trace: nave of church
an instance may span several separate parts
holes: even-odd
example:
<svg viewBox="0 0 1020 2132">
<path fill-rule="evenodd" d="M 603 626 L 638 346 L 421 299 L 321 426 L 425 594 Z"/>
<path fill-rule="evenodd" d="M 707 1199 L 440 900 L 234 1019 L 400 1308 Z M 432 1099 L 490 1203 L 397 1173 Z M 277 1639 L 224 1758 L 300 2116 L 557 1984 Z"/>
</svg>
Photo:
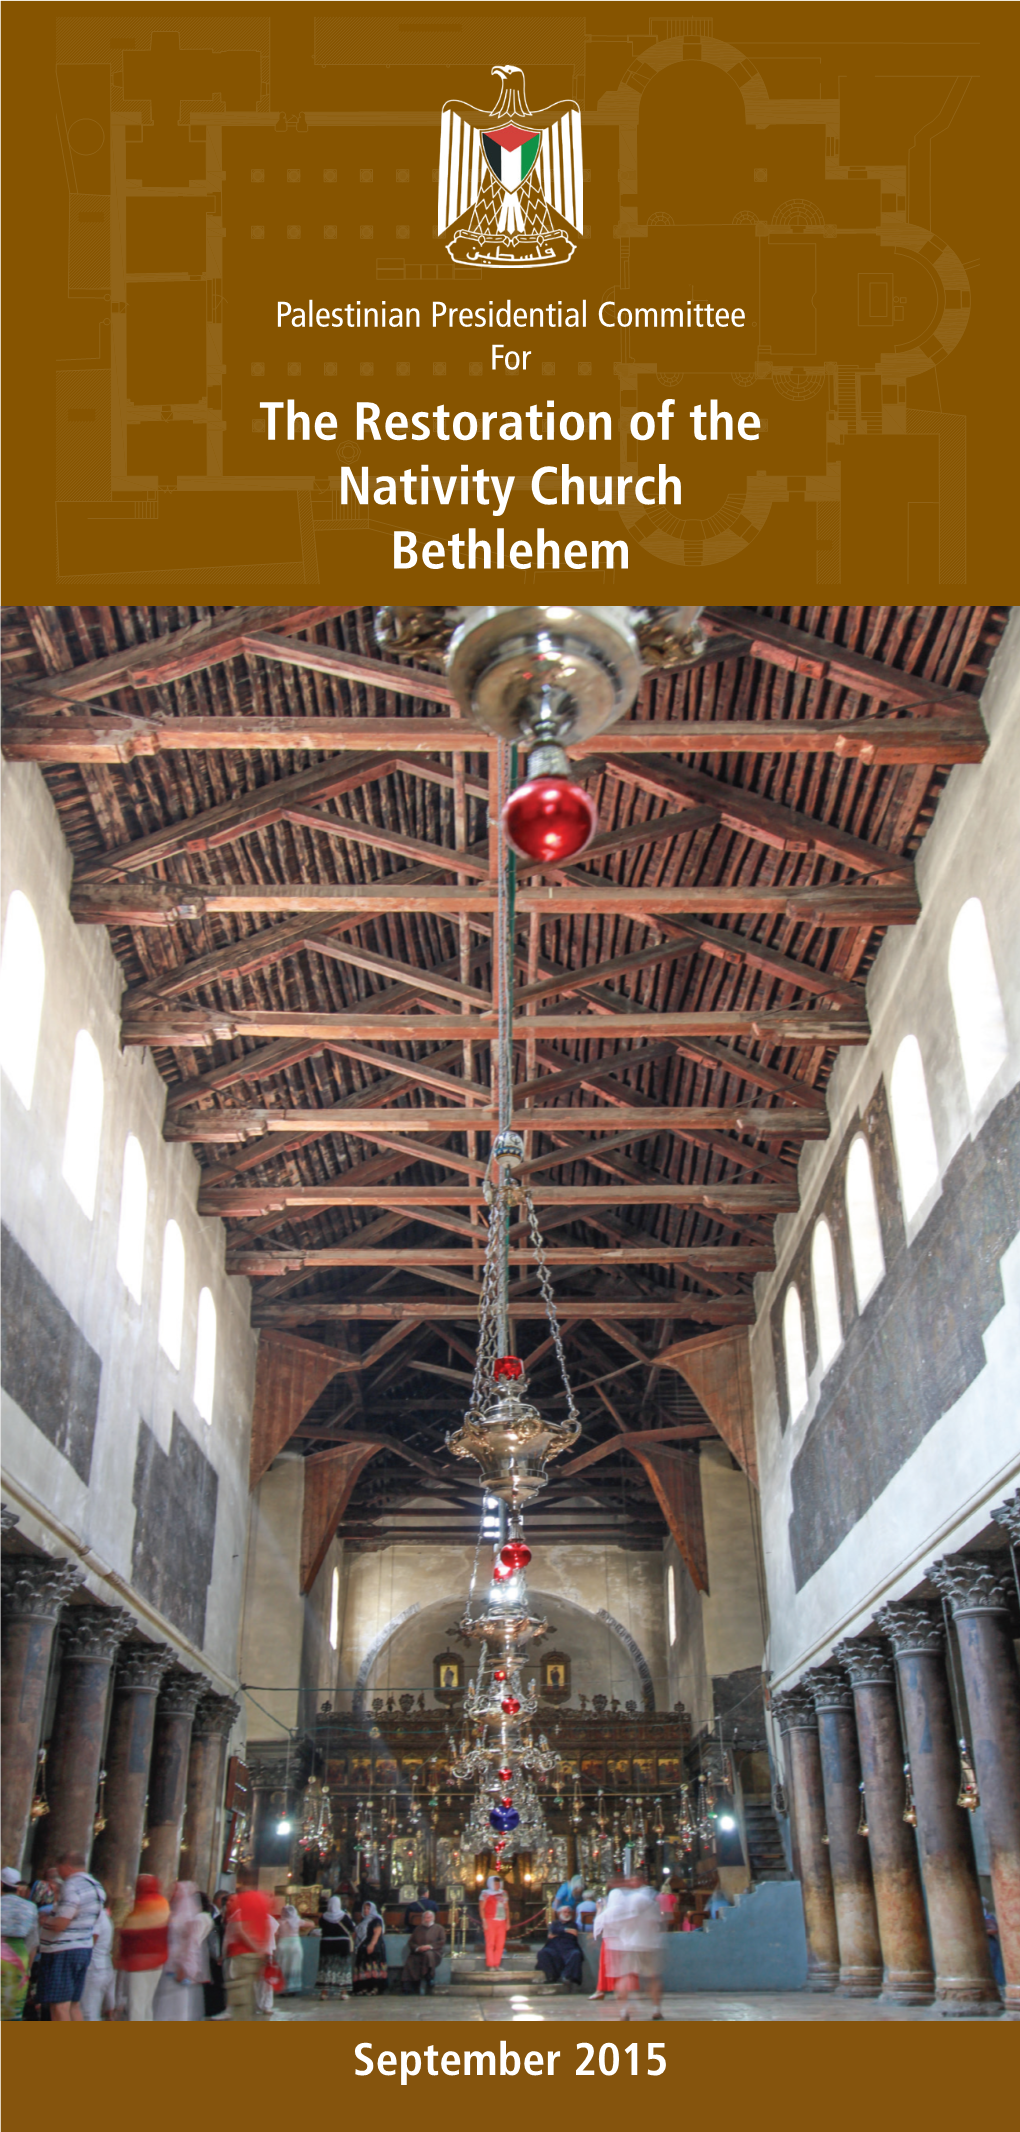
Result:
<svg viewBox="0 0 1020 2132">
<path fill-rule="evenodd" d="M 5 609 L 0 1087 L 3 1141 L 3 1894 L 38 1910 L 41 1948 L 24 1953 L 25 2015 L 46 2017 L 62 1891 L 91 1874 L 113 1925 L 106 2016 L 139 2018 L 126 1963 L 145 1879 L 189 1961 L 189 2018 L 551 2022 L 663 2009 L 666 2020 L 930 2021 L 1020 2018 L 1020 1146 L 1019 621 L 1006 608 L 378 609 Z M 528 727 L 520 686 L 553 643 L 558 664 Z M 270 1922 L 256 1963 L 230 1922 L 258 1900 Z M 183 2017 L 160 1985 L 155 2018 Z"/>
</svg>

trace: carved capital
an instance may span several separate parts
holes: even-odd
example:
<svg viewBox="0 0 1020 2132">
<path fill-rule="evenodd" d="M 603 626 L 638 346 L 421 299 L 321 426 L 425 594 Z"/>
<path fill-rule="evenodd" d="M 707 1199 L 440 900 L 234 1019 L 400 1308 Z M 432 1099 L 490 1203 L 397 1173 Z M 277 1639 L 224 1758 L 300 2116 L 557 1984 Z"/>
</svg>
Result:
<svg viewBox="0 0 1020 2132">
<path fill-rule="evenodd" d="M 889 1640 L 898 1659 L 911 1654 L 940 1655 L 944 1647 L 944 1630 L 941 1616 L 933 1607 L 914 1601 L 893 1601 L 880 1608 L 875 1617 L 877 1627 Z"/>
<path fill-rule="evenodd" d="M 816 1711 L 844 1710 L 852 1712 L 854 1708 L 852 1687 L 844 1674 L 831 1667 L 813 1668 L 805 1677 L 805 1684 L 813 1697 Z"/>
<path fill-rule="evenodd" d="M 5 1536 L 19 1524 L 19 1517 L 7 1503 L 1 1503 L 0 1508 L 0 1536 Z"/>
<path fill-rule="evenodd" d="M 270 1792 L 283 1786 L 285 1771 L 273 1763 L 255 1761 L 248 1763 L 247 1767 L 249 1783 L 253 1792 Z"/>
<path fill-rule="evenodd" d="M 169 1646 L 137 1643 L 123 1646 L 120 1651 L 116 1668 L 115 1685 L 118 1690 L 156 1690 L 174 1659 Z"/>
<path fill-rule="evenodd" d="M 854 1689 L 875 1685 L 895 1685 L 895 1669 L 893 1657 L 884 1645 L 863 1639 L 859 1641 L 847 1639 L 836 1645 L 833 1655 L 843 1667 Z"/>
<path fill-rule="evenodd" d="M 928 1567 L 927 1575 L 941 1595 L 948 1600 L 954 1616 L 974 1612 L 1010 1613 L 1013 1600 L 1008 1559 L 1001 1556 L 955 1554 L 941 1558 Z"/>
<path fill-rule="evenodd" d="M 773 1693 L 770 1705 L 783 1733 L 793 1730 L 818 1731 L 817 1712 L 813 1696 L 808 1688 L 802 1682 L 791 1688 Z"/>
<path fill-rule="evenodd" d="M 61 1652 L 64 1659 L 104 1657 L 110 1660 L 134 1628 L 133 1618 L 126 1610 L 87 1605 L 67 1610 L 61 1626 Z"/>
<path fill-rule="evenodd" d="M 223 1738 L 228 1736 L 240 1712 L 240 1704 L 228 1697 L 213 1693 L 202 1694 L 197 1705 L 193 1725 L 193 1735 L 216 1735 Z"/>
<path fill-rule="evenodd" d="M 992 1510 L 991 1515 L 992 1520 L 1003 1527 L 1007 1532 L 1014 1546 L 1020 1547 L 1020 1490 L 1018 1490 L 1001 1505 Z"/>
<path fill-rule="evenodd" d="M 2 1590 L 4 1611 L 15 1618 L 39 1618 L 55 1621 L 69 1598 L 81 1582 L 79 1570 L 70 1563 L 42 1557 L 8 1557 L 2 1566 Z"/>
<path fill-rule="evenodd" d="M 208 1690 L 208 1682 L 203 1676 L 191 1673 L 173 1664 L 163 1679 L 157 1704 L 157 1715 L 161 1717 L 179 1717 L 193 1720 L 199 1700 Z"/>
</svg>

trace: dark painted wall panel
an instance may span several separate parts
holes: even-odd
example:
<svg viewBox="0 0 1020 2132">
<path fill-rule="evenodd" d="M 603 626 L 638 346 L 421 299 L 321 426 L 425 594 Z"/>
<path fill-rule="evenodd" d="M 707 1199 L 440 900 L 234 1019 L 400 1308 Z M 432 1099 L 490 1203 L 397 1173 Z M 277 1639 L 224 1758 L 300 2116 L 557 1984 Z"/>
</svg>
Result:
<svg viewBox="0 0 1020 2132">
<path fill-rule="evenodd" d="M 824 1381 L 820 1403 L 792 1469 L 793 1508 L 788 1529 L 797 1590 L 813 1576 L 896 1475 L 938 1420 L 954 1405 L 985 1366 L 983 1335 L 1005 1304 L 999 1262 L 1020 1228 L 1020 1088 L 1000 1102 L 975 1140 L 964 1143 L 945 1174 L 941 1195 L 913 1241 L 893 1241 L 892 1224 L 882 1219 L 887 1262 L 886 1276 L 863 1312 L 850 1323 L 843 1346 Z"/>
<path fill-rule="evenodd" d="M 173 1419 L 170 1452 L 165 1454 L 145 1421 L 140 1427 L 133 1488 L 136 1517 L 132 1559 L 132 1579 L 138 1590 L 198 1647 L 204 1643 L 206 1603 L 212 1570 L 219 1477 L 200 1446 L 175 1413 Z"/>
<path fill-rule="evenodd" d="M 3 1308 L 0 1342 L 0 1375 L 4 1388 L 45 1437 L 66 1457 L 81 1480 L 89 1480 L 102 1374 L 101 1360 L 20 1245 L 5 1226 L 1 1232 Z"/>
</svg>

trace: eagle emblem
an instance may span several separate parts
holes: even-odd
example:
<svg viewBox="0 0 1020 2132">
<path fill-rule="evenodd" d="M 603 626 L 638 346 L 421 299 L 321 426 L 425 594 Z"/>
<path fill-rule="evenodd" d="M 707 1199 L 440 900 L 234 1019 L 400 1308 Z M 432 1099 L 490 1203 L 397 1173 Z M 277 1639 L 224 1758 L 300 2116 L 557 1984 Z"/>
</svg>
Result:
<svg viewBox="0 0 1020 2132">
<path fill-rule="evenodd" d="M 579 104 L 569 99 L 532 113 L 527 106 L 524 74 L 517 66 L 496 66 L 491 71 L 502 83 L 497 102 L 489 113 L 453 100 L 443 107 L 439 164 L 438 225 L 440 237 L 457 225 L 445 248 L 456 264 L 479 266 L 534 266 L 567 262 L 577 248 L 565 224 L 583 236 L 583 176 Z"/>
</svg>

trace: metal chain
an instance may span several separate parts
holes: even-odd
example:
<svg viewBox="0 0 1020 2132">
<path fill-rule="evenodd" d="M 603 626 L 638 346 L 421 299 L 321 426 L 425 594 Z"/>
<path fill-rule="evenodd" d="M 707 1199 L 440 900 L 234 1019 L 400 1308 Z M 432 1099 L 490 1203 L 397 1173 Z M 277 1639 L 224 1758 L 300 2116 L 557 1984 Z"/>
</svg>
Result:
<svg viewBox="0 0 1020 2132">
<path fill-rule="evenodd" d="M 524 1193 L 524 1203 L 531 1243 L 535 1258 L 540 1289 L 545 1305 L 552 1339 L 567 1399 L 569 1420 L 574 1423 L 578 1417 L 566 1364 L 552 1286 L 546 1262 L 543 1243 L 530 1193 Z"/>
</svg>

